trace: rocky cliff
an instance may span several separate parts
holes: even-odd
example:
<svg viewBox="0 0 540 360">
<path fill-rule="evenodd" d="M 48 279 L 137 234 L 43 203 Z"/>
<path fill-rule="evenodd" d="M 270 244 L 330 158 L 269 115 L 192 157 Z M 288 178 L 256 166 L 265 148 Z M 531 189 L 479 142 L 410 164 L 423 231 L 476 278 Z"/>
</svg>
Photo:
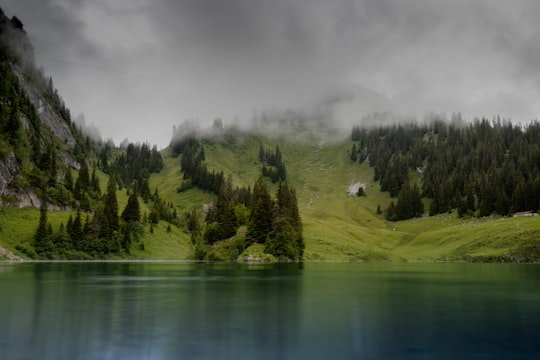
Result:
<svg viewBox="0 0 540 360">
<path fill-rule="evenodd" d="M 6 159 L 0 160 L 0 196 L 6 195 L 8 190 L 9 185 L 11 182 L 19 172 L 19 165 L 12 151 L 4 158 Z"/>
<path fill-rule="evenodd" d="M 0 65 L 1 69 L 0 84 L 0 206 L 39 207 L 42 201 L 36 194 L 38 189 L 48 192 L 47 187 L 62 193 L 63 176 L 66 170 L 72 168 L 79 169 L 80 165 L 75 159 L 81 156 L 80 144 L 83 138 L 78 129 L 72 124 L 69 112 L 58 93 L 52 86 L 52 79 L 48 78 L 35 66 L 33 48 L 20 20 L 16 17 L 8 18 L 0 7 Z M 74 149 L 79 145 L 78 152 Z"/>
<path fill-rule="evenodd" d="M 17 77 L 20 85 L 23 90 L 36 110 L 42 123 L 51 130 L 52 133 L 70 147 L 75 146 L 75 139 L 70 128 L 67 124 L 53 109 L 51 105 L 44 96 L 41 90 L 32 85 L 25 77 L 21 68 L 15 65 L 11 68 Z M 23 124 L 27 129 L 28 125 L 23 116 Z"/>
</svg>

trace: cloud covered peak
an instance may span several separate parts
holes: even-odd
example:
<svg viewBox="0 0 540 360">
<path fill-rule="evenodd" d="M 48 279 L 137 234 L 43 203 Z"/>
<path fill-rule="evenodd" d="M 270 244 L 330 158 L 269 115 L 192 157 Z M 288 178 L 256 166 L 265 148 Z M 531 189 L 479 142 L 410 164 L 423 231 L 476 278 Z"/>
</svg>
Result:
<svg viewBox="0 0 540 360">
<path fill-rule="evenodd" d="M 461 112 L 468 116 L 491 116 L 495 114 L 523 121 L 538 117 L 540 106 L 536 100 L 540 97 L 539 53 L 540 29 L 536 22 L 540 14 L 540 3 L 533 0 L 522 0 L 510 3 L 502 0 L 453 1 L 423 0 L 277 0 L 273 1 L 255 0 L 140 0 L 134 1 L 20 0 L 6 6 L 4 10 L 20 17 L 35 46 L 37 59 L 52 76 L 73 113 L 83 112 L 87 119 L 115 139 L 130 138 L 164 144 L 168 141 L 172 125 L 191 117 L 208 124 L 215 118 L 249 120 L 255 112 L 270 108 L 303 108 L 319 105 L 324 99 L 341 98 L 338 120 L 347 122 L 360 113 L 383 108 L 403 113 L 446 112 Z"/>
</svg>

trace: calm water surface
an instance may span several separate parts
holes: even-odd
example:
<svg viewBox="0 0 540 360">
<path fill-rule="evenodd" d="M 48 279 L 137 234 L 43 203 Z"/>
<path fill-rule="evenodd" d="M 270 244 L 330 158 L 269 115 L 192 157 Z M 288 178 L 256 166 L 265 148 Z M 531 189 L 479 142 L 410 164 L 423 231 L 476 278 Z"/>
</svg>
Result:
<svg viewBox="0 0 540 360">
<path fill-rule="evenodd" d="M 494 264 L 381 264 L 317 263 L 258 265 L 191 263 L 0 263 L 0 359 L 19 359 L 540 359 L 540 265 Z"/>
</svg>

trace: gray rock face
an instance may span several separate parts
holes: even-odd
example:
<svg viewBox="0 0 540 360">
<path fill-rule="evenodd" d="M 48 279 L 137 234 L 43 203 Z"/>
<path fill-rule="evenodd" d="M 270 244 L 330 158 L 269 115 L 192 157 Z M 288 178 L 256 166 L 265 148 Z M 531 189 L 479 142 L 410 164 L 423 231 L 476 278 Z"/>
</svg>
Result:
<svg viewBox="0 0 540 360">
<path fill-rule="evenodd" d="M 40 208 L 41 204 L 41 200 L 37 194 L 33 191 L 29 190 L 10 190 L 8 194 L 14 196 L 16 200 L 4 205 L 11 207 L 22 208 L 31 207 Z"/>
<path fill-rule="evenodd" d="M 10 183 L 17 175 L 19 171 L 19 165 L 16 160 L 15 156 L 11 151 L 4 160 L 0 160 L 0 195 L 4 195 L 7 193 L 8 187 Z"/>
<path fill-rule="evenodd" d="M 21 71 L 16 65 L 12 69 L 17 77 L 22 88 L 23 88 L 31 102 L 37 111 L 41 121 L 44 124 L 53 132 L 53 134 L 63 141 L 69 146 L 75 146 L 75 140 L 68 125 L 53 110 L 49 103 L 44 99 L 42 95 L 37 89 L 27 82 Z"/>
</svg>

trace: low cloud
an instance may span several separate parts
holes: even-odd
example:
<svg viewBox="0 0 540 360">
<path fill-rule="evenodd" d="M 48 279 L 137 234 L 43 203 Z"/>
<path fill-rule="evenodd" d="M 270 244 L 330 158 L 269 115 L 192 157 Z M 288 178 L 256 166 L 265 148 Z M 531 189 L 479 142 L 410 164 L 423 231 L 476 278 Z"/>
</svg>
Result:
<svg viewBox="0 0 540 360">
<path fill-rule="evenodd" d="M 335 121 L 348 126 L 372 111 L 390 111 L 407 114 L 422 114 L 428 111 L 452 113 L 461 111 L 466 117 L 499 115 L 523 122 L 539 117 L 540 75 L 538 71 L 540 31 L 537 20 L 540 15 L 540 4 L 533 0 L 511 2 L 500 0 L 455 1 L 421 0 L 277 0 L 273 1 L 255 0 L 114 0 L 20 0 L 0 5 L 9 16 L 15 14 L 22 20 L 34 46 L 37 60 L 52 77 L 73 114 L 84 113 L 88 121 L 97 125 L 105 136 L 119 140 L 125 138 L 167 146 L 174 125 L 192 117 L 209 126 L 217 116 L 227 124 L 235 120 L 250 121 L 253 115 L 266 109 L 315 108 L 331 102 Z"/>
</svg>

